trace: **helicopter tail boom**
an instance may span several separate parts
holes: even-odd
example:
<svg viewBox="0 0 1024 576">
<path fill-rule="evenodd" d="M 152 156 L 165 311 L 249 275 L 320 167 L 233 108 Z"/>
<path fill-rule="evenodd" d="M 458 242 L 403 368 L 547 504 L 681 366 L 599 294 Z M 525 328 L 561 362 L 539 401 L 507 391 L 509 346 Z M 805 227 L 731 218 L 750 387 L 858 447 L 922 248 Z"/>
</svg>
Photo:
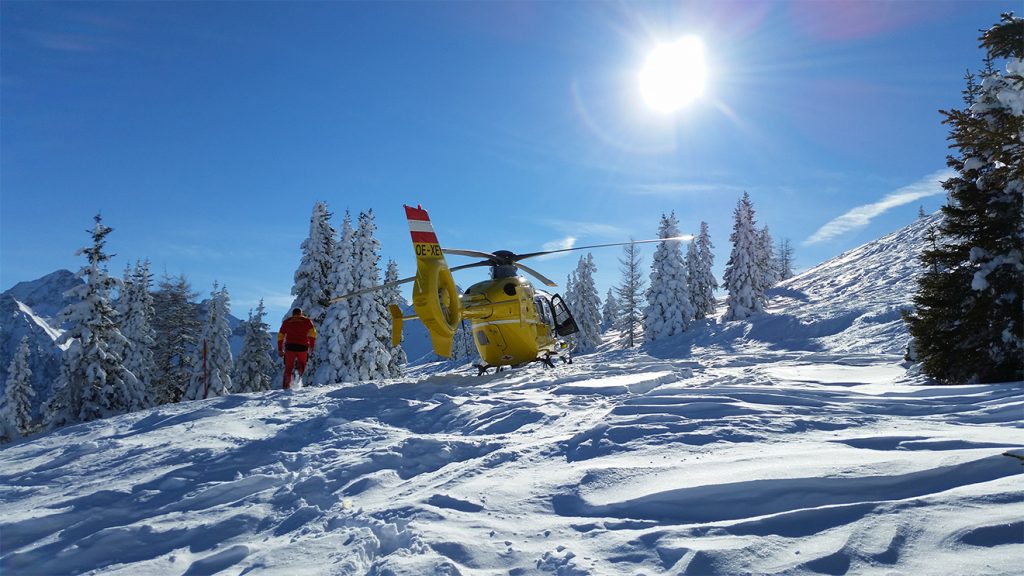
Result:
<svg viewBox="0 0 1024 576">
<path fill-rule="evenodd" d="M 421 206 L 415 208 L 405 206 L 411 236 L 417 261 L 417 270 L 412 295 L 413 306 L 417 316 L 429 330 L 435 353 L 443 357 L 450 357 L 454 334 L 462 318 L 462 309 L 460 297 L 427 213 Z M 396 327 L 400 338 L 401 324 L 401 314 L 396 321 L 393 310 L 393 341 Z"/>
</svg>

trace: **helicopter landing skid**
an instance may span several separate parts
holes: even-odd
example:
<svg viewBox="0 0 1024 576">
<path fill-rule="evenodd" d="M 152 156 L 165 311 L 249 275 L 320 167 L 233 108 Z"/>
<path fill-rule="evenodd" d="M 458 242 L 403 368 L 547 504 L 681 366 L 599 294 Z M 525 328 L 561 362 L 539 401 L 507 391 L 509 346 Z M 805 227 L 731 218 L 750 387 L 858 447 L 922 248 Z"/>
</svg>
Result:
<svg viewBox="0 0 1024 576">
<path fill-rule="evenodd" d="M 495 368 L 495 373 L 503 371 L 504 367 L 500 366 L 495 367 L 487 364 L 473 364 L 473 366 L 477 368 L 478 372 L 477 376 L 480 376 L 486 374 L 487 370 L 491 368 Z"/>
</svg>

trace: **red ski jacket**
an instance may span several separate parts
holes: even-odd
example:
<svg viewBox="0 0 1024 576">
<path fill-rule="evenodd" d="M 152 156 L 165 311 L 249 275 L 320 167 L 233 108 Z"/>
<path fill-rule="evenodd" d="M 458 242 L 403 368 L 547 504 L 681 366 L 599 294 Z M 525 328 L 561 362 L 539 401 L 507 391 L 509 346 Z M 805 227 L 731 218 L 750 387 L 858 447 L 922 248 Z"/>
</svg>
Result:
<svg viewBox="0 0 1024 576">
<path fill-rule="evenodd" d="M 278 352 L 282 355 L 285 350 L 303 352 L 310 350 L 314 347 L 317 336 L 317 332 L 311 320 L 303 315 L 294 315 L 284 320 L 278 332 L 277 341 Z"/>
</svg>

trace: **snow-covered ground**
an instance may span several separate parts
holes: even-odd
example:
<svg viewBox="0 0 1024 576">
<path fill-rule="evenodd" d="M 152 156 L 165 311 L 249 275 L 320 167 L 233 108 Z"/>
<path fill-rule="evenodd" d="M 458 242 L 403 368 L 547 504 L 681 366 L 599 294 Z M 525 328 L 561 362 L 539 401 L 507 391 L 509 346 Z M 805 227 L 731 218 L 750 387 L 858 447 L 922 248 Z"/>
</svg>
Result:
<svg viewBox="0 0 1024 576">
<path fill-rule="evenodd" d="M 233 396 L 171 406 L 75 426 L 6 446 L 0 452 L 0 565 L 4 574 L 485 574 L 763 574 L 782 573 L 1017 574 L 1024 558 L 1024 465 L 1003 453 L 1024 454 L 1024 384 L 936 387 L 907 372 L 900 355 L 907 340 L 898 313 L 908 303 L 914 263 L 905 243 L 920 237 L 921 222 L 827 263 L 776 288 L 769 314 L 744 322 L 699 327 L 683 337 L 639 352 L 606 348 L 551 370 L 536 366 L 476 378 L 473 368 L 442 372 L 443 364 L 418 366 L 402 379 Z"/>
</svg>

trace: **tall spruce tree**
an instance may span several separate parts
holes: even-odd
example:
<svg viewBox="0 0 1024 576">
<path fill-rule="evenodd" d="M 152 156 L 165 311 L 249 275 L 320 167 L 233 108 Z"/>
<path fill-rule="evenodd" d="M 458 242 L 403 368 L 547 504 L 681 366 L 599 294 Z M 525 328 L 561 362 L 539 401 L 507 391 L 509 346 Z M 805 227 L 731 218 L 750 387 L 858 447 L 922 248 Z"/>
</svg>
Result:
<svg viewBox="0 0 1024 576">
<path fill-rule="evenodd" d="M 236 361 L 232 381 L 236 392 L 242 393 L 267 391 L 272 388 L 276 367 L 271 354 L 274 346 L 269 333 L 269 327 L 264 319 L 266 313 L 263 300 L 261 298 L 256 309 L 249 311 L 248 319 L 245 323 L 245 329 L 242 348 Z"/>
<path fill-rule="evenodd" d="M 396 377 L 401 375 L 408 360 L 406 353 L 400 344 L 397 346 L 392 346 L 388 349 L 391 356 L 389 367 L 389 371 L 392 376 Z M 394 304 L 402 308 L 408 304 L 400 292 L 398 285 L 393 285 L 383 290 L 384 303 L 389 306 Z M 393 260 L 389 260 L 385 274 L 385 284 L 396 282 L 399 280 L 399 272 L 397 263 Z"/>
<path fill-rule="evenodd" d="M 778 279 L 782 281 L 792 278 L 795 274 L 793 269 L 794 265 L 793 259 L 794 257 L 794 250 L 789 239 L 785 238 L 779 240 L 776 246 L 774 259 L 776 264 Z"/>
<path fill-rule="evenodd" d="M 353 316 L 352 318 L 353 303 L 349 298 L 332 302 L 327 309 L 324 322 L 317 327 L 319 334 L 313 355 L 319 360 L 313 377 L 316 384 L 323 385 L 347 381 L 352 370 Z M 350 293 L 355 290 L 354 247 L 355 232 L 352 227 L 350 214 L 346 211 L 342 225 L 341 236 L 336 246 L 335 257 L 329 281 L 334 298 Z"/>
<path fill-rule="evenodd" d="M 713 247 L 706 222 L 701 222 L 699 235 L 689 245 L 687 262 L 689 271 L 690 290 L 694 311 L 694 318 L 698 320 L 715 316 L 717 303 L 714 295 L 718 287 L 717 281 L 712 271 L 714 258 Z"/>
<path fill-rule="evenodd" d="M 593 276 L 597 270 L 592 254 L 588 252 L 586 256 L 580 258 L 574 273 L 574 301 L 569 305 L 579 330 L 574 336 L 575 340 L 575 349 L 577 353 L 586 353 L 595 350 L 601 343 L 601 304 Z"/>
<path fill-rule="evenodd" d="M 778 264 L 775 259 L 774 246 L 774 242 L 767 225 L 757 232 L 757 256 L 758 266 L 761 271 L 763 289 L 766 290 L 777 284 L 779 280 Z"/>
<path fill-rule="evenodd" d="M 942 383 L 1014 381 L 1024 379 L 1024 309 L 1022 305 L 1024 278 L 1024 142 L 1020 136 L 1024 131 L 1024 20 L 1005 13 L 999 23 L 981 35 L 981 44 L 987 51 L 986 68 L 979 86 L 969 74 L 963 109 L 943 111 L 955 154 L 947 157 L 947 165 L 957 173 L 943 183 L 948 202 L 941 210 L 945 217 L 939 225 L 937 242 L 922 252 L 923 273 L 919 278 L 914 310 L 905 316 L 923 371 Z M 993 60 L 1006 59 L 1006 74 L 995 71 Z"/>
<path fill-rule="evenodd" d="M 190 381 L 193 371 L 193 355 L 199 336 L 200 326 L 195 299 L 197 295 L 192 289 L 186 277 L 182 274 L 175 278 L 164 275 L 157 291 L 153 293 L 154 318 L 153 325 L 156 335 L 156 345 L 154 351 L 156 370 L 154 390 L 157 405 L 180 401 Z"/>
<path fill-rule="evenodd" d="M 332 292 L 331 278 L 338 248 L 335 239 L 336 232 L 330 223 L 331 215 L 325 202 L 315 202 L 310 219 L 309 235 L 301 244 L 302 255 L 299 266 L 294 275 L 294 284 L 291 292 L 295 297 L 287 313 L 298 306 L 312 321 L 315 327 L 320 330 L 324 323 Z M 305 379 L 311 382 L 315 380 L 315 374 L 324 358 L 315 353 L 310 355 L 305 372 Z"/>
<path fill-rule="evenodd" d="M 643 315 L 645 341 L 652 342 L 679 334 L 687 330 L 694 315 L 690 292 L 687 266 L 678 240 L 664 240 L 658 243 L 652 261 L 649 286 L 646 296 L 647 305 Z M 680 235 L 677 219 L 673 211 L 669 216 L 662 214 L 658 232 L 659 238 L 674 238 Z"/>
<path fill-rule="evenodd" d="M 21 436 L 27 435 L 31 430 L 32 411 L 31 400 L 35 395 L 32 383 L 32 372 L 30 368 L 30 353 L 29 338 L 26 334 L 22 339 L 9 366 L 5 393 L 0 399 L 0 441 L 9 441 Z"/>
<path fill-rule="evenodd" d="M 748 193 L 744 192 L 734 211 L 734 225 L 730 240 L 733 246 L 725 271 L 724 286 L 727 292 L 725 320 L 742 320 L 765 310 L 765 292 L 763 271 L 759 263 L 758 234 L 755 226 L 754 211 Z"/>
<path fill-rule="evenodd" d="M 619 260 L 622 277 L 616 291 L 619 308 L 618 323 L 616 327 L 620 332 L 618 344 L 624 348 L 631 348 L 638 345 L 642 336 L 643 302 L 643 291 L 644 285 L 641 268 L 642 264 L 639 247 L 632 243 L 624 246 L 623 255 Z"/>
<path fill-rule="evenodd" d="M 118 315 L 111 302 L 111 293 L 120 282 L 109 275 L 105 264 L 111 258 L 105 251 L 106 237 L 113 229 L 102 224 L 102 217 L 97 215 L 91 232 L 92 245 L 77 252 L 86 256 L 88 264 L 77 273 L 86 282 L 69 290 L 66 295 L 78 300 L 71 302 L 57 317 L 71 326 L 60 339 L 69 344 L 62 356 L 61 374 L 54 388 L 54 395 L 47 404 L 45 419 L 50 428 L 108 417 L 128 412 L 140 400 L 134 397 L 140 388 L 134 374 L 127 370 L 118 351 L 124 348 L 127 342 L 117 327 Z"/>
<path fill-rule="evenodd" d="M 330 223 L 331 214 L 325 202 L 315 202 L 310 219 L 309 235 L 301 244 L 302 256 L 294 277 L 294 284 L 291 292 L 294 297 L 291 308 L 299 307 L 312 320 L 315 326 L 322 325 L 326 312 L 326 303 L 331 295 L 330 275 L 335 258 L 335 236 L 336 232 Z"/>
<path fill-rule="evenodd" d="M 353 336 L 351 348 L 352 370 L 349 376 L 356 380 L 367 380 L 399 376 L 391 372 L 390 338 L 390 319 L 380 289 L 351 298 L 351 305 Z M 380 253 L 380 244 L 375 235 L 376 228 L 373 210 L 360 214 L 353 247 L 354 289 L 359 290 L 379 286 L 381 275 L 379 267 Z"/>
<path fill-rule="evenodd" d="M 194 355 L 192 376 L 184 396 L 185 400 L 197 400 L 230 394 L 233 390 L 231 375 L 234 365 L 229 339 L 232 333 L 228 319 L 230 312 L 230 302 L 226 286 L 219 288 L 215 281 L 208 306 L 207 315 L 202 334 Z"/>
<path fill-rule="evenodd" d="M 124 364 L 136 377 L 141 389 L 134 397 L 141 400 L 139 404 L 132 406 L 130 410 L 138 410 L 156 405 L 155 377 L 156 369 L 154 350 L 156 342 L 156 333 L 153 327 L 155 313 L 153 297 L 151 293 L 152 275 L 149 269 L 149 261 L 136 263 L 130 274 L 126 271 L 126 278 L 119 303 L 119 311 L 121 315 L 121 329 L 127 344 L 123 350 Z"/>
<path fill-rule="evenodd" d="M 620 312 L 617 300 L 614 293 L 614 288 L 609 288 L 607 292 L 602 310 L 602 330 L 605 331 L 615 327 L 617 324 Z"/>
</svg>

